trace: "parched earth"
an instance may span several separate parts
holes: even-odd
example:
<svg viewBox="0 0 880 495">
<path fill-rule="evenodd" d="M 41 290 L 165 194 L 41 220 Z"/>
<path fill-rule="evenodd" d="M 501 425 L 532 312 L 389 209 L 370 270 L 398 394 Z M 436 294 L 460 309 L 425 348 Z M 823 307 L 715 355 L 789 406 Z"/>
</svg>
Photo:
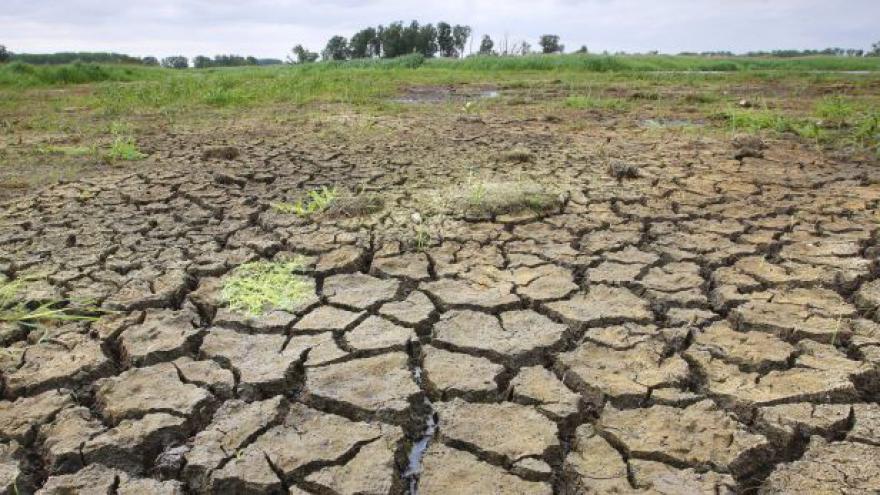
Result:
<svg viewBox="0 0 880 495">
<path fill-rule="evenodd" d="M 57 185 L 5 205 L 0 229 L 0 270 L 9 277 L 41 276 L 27 291 L 29 300 L 96 301 L 111 313 L 92 323 L 72 323 L 34 330 L 1 325 L 0 485 L 5 493 L 304 493 L 331 494 L 840 493 L 880 492 L 880 281 L 877 277 L 880 168 L 831 160 L 790 141 L 777 141 L 759 153 L 738 153 L 727 138 L 648 132 L 629 124 L 599 122 L 579 132 L 561 133 L 553 120 L 455 117 L 441 114 L 427 120 L 404 115 L 381 120 L 384 132 L 332 147 L 292 135 L 236 143 L 242 154 L 234 160 L 200 158 L 214 136 L 163 136 L 154 141 L 153 169 Z M 306 255 L 304 277 L 315 283 L 295 311 L 248 317 L 225 308 L 219 292 L 223 275 L 248 260 L 285 258 Z M 562 205 L 547 213 L 427 215 L 423 202 L 468 181 L 475 169 L 489 180 L 516 178 L 551 185 L 563 193 Z M 369 216 L 304 219 L 269 207 L 323 185 L 367 189 L 383 196 L 385 209 Z M 609 174 L 610 160 L 631 165 L 638 177 L 618 179 Z M 515 146 L 529 151 L 512 162 L 505 153 Z"/>
</svg>

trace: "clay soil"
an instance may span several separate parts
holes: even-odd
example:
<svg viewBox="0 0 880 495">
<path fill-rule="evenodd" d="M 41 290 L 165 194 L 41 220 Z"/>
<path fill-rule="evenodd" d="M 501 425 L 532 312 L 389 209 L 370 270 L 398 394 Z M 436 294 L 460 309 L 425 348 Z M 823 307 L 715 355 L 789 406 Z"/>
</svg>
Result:
<svg viewBox="0 0 880 495">
<path fill-rule="evenodd" d="M 630 105 L 626 110 L 561 108 L 545 104 L 565 90 L 551 81 L 540 91 L 497 86 L 500 96 L 479 100 L 487 86 L 456 89 L 454 99 L 407 88 L 392 111 L 364 111 L 338 106 L 278 111 L 271 118 L 224 118 L 185 129 L 143 125 L 137 136 L 146 161 L 83 172 L 65 183 L 9 192 L 0 219 L 0 271 L 8 277 L 37 277 L 23 297 L 30 301 L 90 301 L 107 311 L 96 321 L 26 327 L 1 321 L 0 490 L 9 493 L 291 493 L 338 494 L 877 493 L 880 489 L 880 286 L 877 273 L 880 172 L 877 163 L 790 136 L 768 135 L 744 141 L 681 98 L 691 90 L 671 87 L 652 97 L 609 89 Z M 310 291 L 295 309 L 248 317 L 227 308 L 220 296 L 223 276 L 246 261 L 288 259 L 302 255 Z M 304 218 L 272 206 L 295 201 L 321 186 L 380 196 L 379 212 Z M 549 208 L 482 212 L 479 197 L 464 207 L 444 197 L 509 183 L 537 185 L 557 198 Z M 764 89 L 780 107 L 806 105 L 794 95 L 768 82 Z M 761 89 L 754 86 L 725 94 L 731 105 Z M 225 159 L 204 151 L 217 146 L 236 147 Z M 665 127 L 663 121 L 700 123 Z"/>
</svg>

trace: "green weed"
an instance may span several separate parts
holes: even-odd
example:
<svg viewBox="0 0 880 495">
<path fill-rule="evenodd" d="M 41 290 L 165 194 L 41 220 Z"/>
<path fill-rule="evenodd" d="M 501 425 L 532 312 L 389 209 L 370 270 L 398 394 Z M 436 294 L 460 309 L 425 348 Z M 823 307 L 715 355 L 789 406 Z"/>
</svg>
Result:
<svg viewBox="0 0 880 495">
<path fill-rule="evenodd" d="M 312 285 L 295 273 L 302 270 L 303 262 L 300 258 L 285 262 L 256 261 L 240 265 L 224 278 L 221 297 L 231 310 L 253 316 L 258 316 L 272 310 L 280 310 L 293 311 L 303 299 L 311 295 Z"/>
<path fill-rule="evenodd" d="M 129 136 L 116 136 L 113 141 L 106 155 L 109 160 L 114 161 L 120 160 L 127 161 L 131 161 L 144 159 L 147 155 L 139 151 L 134 139 Z"/>
<path fill-rule="evenodd" d="M 338 196 L 336 188 L 329 188 L 323 185 L 321 189 L 309 191 L 306 200 L 299 200 L 292 205 L 291 211 L 301 217 L 308 217 L 327 210 L 336 200 Z M 284 205 L 284 203 L 279 204 Z"/>
<path fill-rule="evenodd" d="M 53 155 L 61 155 L 69 157 L 80 157 L 84 156 L 97 155 L 97 147 L 93 145 L 91 146 L 69 146 L 45 145 L 37 148 L 37 153 Z"/>
<path fill-rule="evenodd" d="M 827 97 L 817 103 L 815 107 L 815 114 L 818 118 L 826 120 L 831 123 L 835 124 L 839 127 L 845 125 L 850 118 L 854 115 L 855 109 L 850 100 L 841 96 Z"/>
<path fill-rule="evenodd" d="M 68 305 L 63 301 L 48 301 L 36 304 L 29 303 L 21 298 L 27 284 L 34 279 L 21 278 L 14 280 L 0 282 L 0 322 L 19 324 L 31 327 L 35 327 L 42 323 L 78 321 L 95 321 L 99 317 L 94 315 L 103 311 L 90 306 L 74 306 Z"/>
</svg>

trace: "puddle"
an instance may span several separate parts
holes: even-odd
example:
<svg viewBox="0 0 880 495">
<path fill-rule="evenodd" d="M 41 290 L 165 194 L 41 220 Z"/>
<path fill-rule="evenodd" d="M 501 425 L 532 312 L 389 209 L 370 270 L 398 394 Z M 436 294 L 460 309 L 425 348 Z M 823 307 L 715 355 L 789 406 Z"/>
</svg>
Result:
<svg viewBox="0 0 880 495">
<path fill-rule="evenodd" d="M 422 467 L 422 459 L 436 431 L 438 424 L 437 414 L 432 404 L 429 399 L 425 396 L 424 403 L 427 412 L 424 430 L 419 438 L 412 446 L 408 455 L 407 469 L 402 476 L 409 486 L 408 495 L 418 495 L 418 482 Z M 422 370 L 420 366 L 414 366 L 412 370 L 414 379 L 421 388 L 422 385 Z"/>
<path fill-rule="evenodd" d="M 455 102 L 463 102 L 468 100 L 491 99 L 500 97 L 500 93 L 497 89 L 489 88 L 463 88 L 427 86 L 425 87 L 416 87 L 408 88 L 401 96 L 391 99 L 392 102 L 406 104 L 429 104 Z"/>
</svg>

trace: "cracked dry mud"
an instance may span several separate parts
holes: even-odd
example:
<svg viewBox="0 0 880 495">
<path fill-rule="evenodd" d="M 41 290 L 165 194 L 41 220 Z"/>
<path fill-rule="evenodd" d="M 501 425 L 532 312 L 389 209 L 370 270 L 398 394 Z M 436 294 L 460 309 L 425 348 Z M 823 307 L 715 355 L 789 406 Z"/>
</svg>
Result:
<svg viewBox="0 0 880 495">
<path fill-rule="evenodd" d="M 457 120 L 441 114 L 426 122 L 404 115 L 381 120 L 398 138 L 368 137 L 348 147 L 268 138 L 241 145 L 235 161 L 202 161 L 210 136 L 157 137 L 157 170 L 56 185 L 5 205 L 0 223 L 0 271 L 8 277 L 40 276 L 25 295 L 31 300 L 92 300 L 114 312 L 93 323 L 70 323 L 34 331 L 1 325 L 0 493 L 313 493 L 317 494 L 876 493 L 880 490 L 880 285 L 877 273 L 880 170 L 863 165 L 835 162 L 789 141 L 773 142 L 760 158 L 733 159 L 728 139 L 680 136 L 663 139 L 629 129 L 589 128 L 577 134 L 554 133 L 554 123 L 531 120 Z M 500 154 L 514 142 L 532 151 L 533 163 L 483 162 L 488 179 L 517 176 L 564 191 L 564 201 L 555 210 L 481 215 L 473 213 L 414 218 L 428 199 L 469 178 L 462 161 Z M 303 256 L 306 294 L 292 309 L 248 317 L 223 306 L 221 277 L 247 261 Z M 321 186 L 362 187 L 383 196 L 385 210 L 359 217 L 297 217 L 269 207 Z M 611 178 L 598 150 L 602 152 L 639 165 L 638 179 Z M 412 130 L 421 126 L 457 137 L 450 140 Z"/>
</svg>

